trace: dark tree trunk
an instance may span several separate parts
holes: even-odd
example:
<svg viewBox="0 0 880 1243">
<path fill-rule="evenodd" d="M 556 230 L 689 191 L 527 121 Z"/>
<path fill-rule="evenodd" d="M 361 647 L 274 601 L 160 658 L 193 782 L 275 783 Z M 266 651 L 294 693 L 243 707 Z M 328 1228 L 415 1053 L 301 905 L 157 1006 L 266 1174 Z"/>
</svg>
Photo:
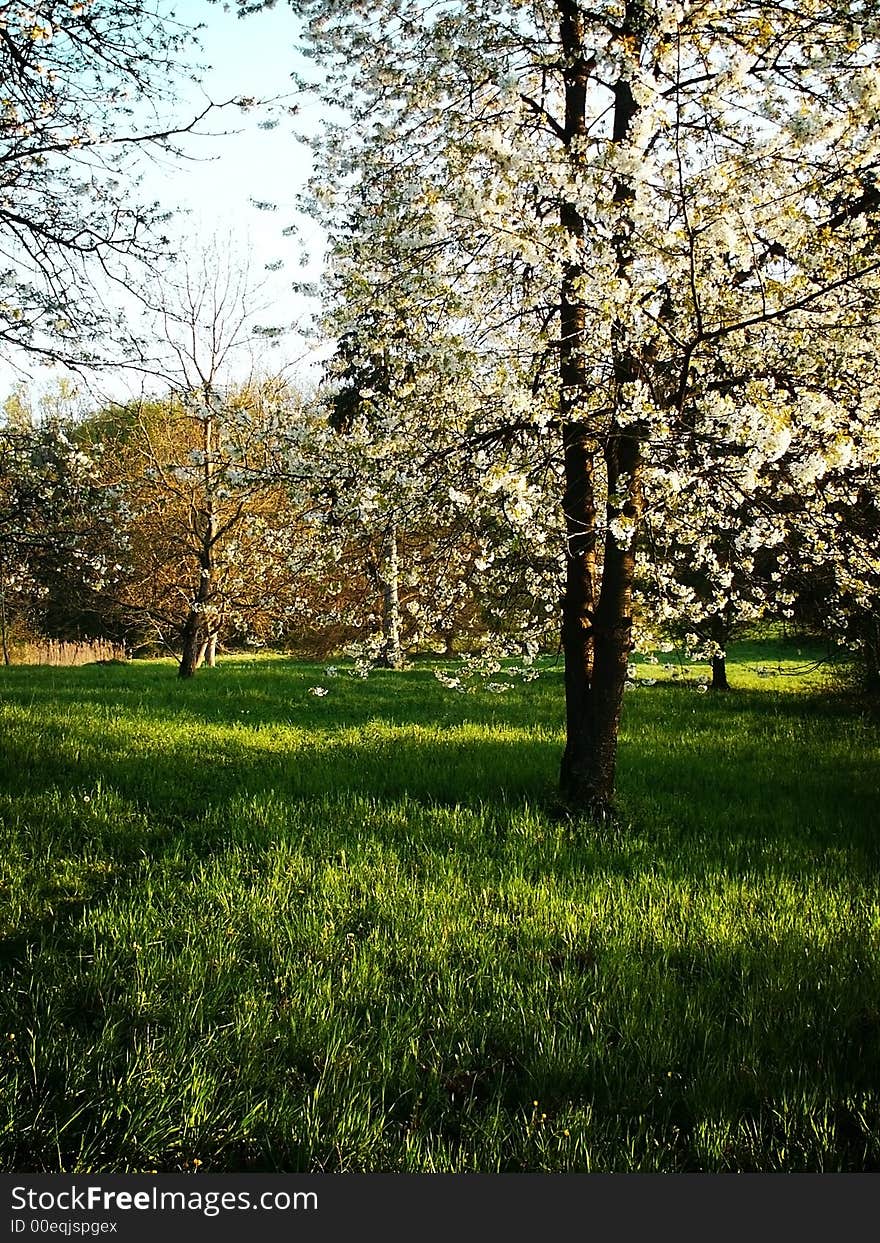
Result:
<svg viewBox="0 0 880 1243">
<path fill-rule="evenodd" d="M 178 669 L 178 678 L 192 678 L 199 667 L 204 644 L 203 625 L 201 619 L 202 615 L 196 611 L 191 611 L 185 624 L 182 634 L 182 654 Z"/>
<path fill-rule="evenodd" d="M 561 789 L 567 803 L 599 820 L 608 816 L 613 806 L 618 738 L 629 656 L 632 646 L 632 593 L 635 563 L 634 538 L 627 541 L 609 530 L 604 546 L 601 586 L 591 623 L 578 629 L 589 637 L 577 652 L 571 593 L 567 589 L 564 610 L 564 642 L 566 662 L 567 741 L 561 769 Z M 622 517 L 634 530 L 641 516 L 640 445 L 635 437 L 617 434 L 611 436 L 605 453 L 609 482 L 609 497 L 613 497 L 624 476 L 629 481 L 622 506 L 610 500 L 605 508 L 609 526 Z M 569 665 L 570 654 L 576 659 Z"/>
<path fill-rule="evenodd" d="M 711 639 L 718 648 L 720 654 L 712 657 L 711 664 L 712 673 L 710 686 L 712 690 L 721 691 L 728 691 L 730 687 L 727 676 L 725 648 L 731 637 L 735 620 L 732 609 L 728 606 L 723 612 L 710 619 L 708 634 Z"/>
<path fill-rule="evenodd" d="M 191 516 L 192 531 L 197 540 L 199 577 L 191 608 L 182 632 L 183 649 L 177 676 L 184 679 L 193 677 L 203 661 L 212 637 L 211 627 L 216 624 L 216 617 L 211 608 L 215 585 L 215 545 L 218 539 L 218 521 L 215 502 L 214 429 L 213 417 L 209 413 L 202 423 L 202 446 L 204 454 L 204 501 Z M 210 410 L 209 394 L 206 388 L 206 404 Z"/>
<path fill-rule="evenodd" d="M 586 313 L 579 287 L 586 273 L 582 262 L 567 264 L 562 280 L 560 374 L 566 488 L 563 502 L 567 529 L 567 567 L 562 620 L 562 642 L 565 659 L 566 745 L 561 764 L 560 785 L 563 797 L 572 808 L 599 820 L 609 815 L 613 804 L 618 735 L 629 653 L 632 645 L 632 590 L 635 560 L 635 532 L 641 513 L 640 444 L 636 434 L 625 434 L 612 415 L 609 426 L 600 429 L 575 413 L 591 389 L 585 355 Z M 565 58 L 565 140 L 574 161 L 586 136 L 585 116 L 591 65 L 583 43 L 582 22 L 577 0 L 559 0 L 561 42 Z M 600 583 L 597 587 L 597 505 L 595 491 L 595 456 L 601 444 L 607 471 L 606 531 Z M 615 90 L 613 141 L 624 141 L 637 108 L 628 83 L 620 81 Z M 616 245 L 619 272 L 624 276 L 629 260 L 629 234 L 625 206 L 633 194 L 622 180 L 615 189 L 623 223 Z M 637 379 L 638 365 L 621 334 L 613 362 L 617 385 Z M 560 223 L 571 238 L 583 238 L 584 221 L 572 205 L 563 204 Z M 633 38 L 641 11 L 641 0 L 630 0 L 625 9 L 623 35 Z M 625 520 L 629 535 L 621 535 L 620 519 Z"/>
<path fill-rule="evenodd" d="M 579 287 L 584 274 L 581 262 L 567 263 L 562 280 L 560 314 L 560 413 L 562 418 L 565 485 L 563 503 L 566 525 L 566 576 L 562 610 L 562 645 L 565 663 L 566 745 L 561 764 L 560 781 L 562 796 L 575 805 L 589 804 L 590 773 L 595 759 L 595 718 L 592 699 L 594 655 L 594 612 L 596 581 L 596 507 L 594 485 L 596 439 L 588 424 L 574 415 L 588 380 L 583 350 L 587 316 Z M 582 43 L 582 25 L 576 0 L 560 0 L 560 33 L 563 50 L 569 62 L 565 72 L 565 143 L 570 148 L 585 136 L 585 115 L 590 69 Z M 563 203 L 559 220 L 567 233 L 580 241 L 584 233 L 584 220 L 574 205 Z"/>
<path fill-rule="evenodd" d="M 717 655 L 712 657 L 712 671 L 711 690 L 725 691 L 730 689 L 726 669 L 726 659 L 724 655 Z"/>
</svg>

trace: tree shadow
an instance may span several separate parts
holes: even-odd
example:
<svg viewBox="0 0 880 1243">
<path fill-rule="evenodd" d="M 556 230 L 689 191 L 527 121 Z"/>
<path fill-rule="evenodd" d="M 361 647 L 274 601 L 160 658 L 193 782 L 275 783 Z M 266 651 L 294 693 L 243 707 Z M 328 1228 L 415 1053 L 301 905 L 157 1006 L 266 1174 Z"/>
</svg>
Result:
<svg viewBox="0 0 880 1243">
<path fill-rule="evenodd" d="M 552 718 L 559 687 L 523 688 L 489 704 L 443 693 L 430 675 L 401 691 L 395 675 L 352 690 L 349 706 L 328 718 L 325 701 L 307 696 L 308 676 L 296 671 L 305 726 L 283 732 L 281 697 L 257 699 L 254 720 L 232 722 L 217 681 L 178 701 L 175 687 L 157 710 L 149 679 L 133 690 L 128 668 L 92 675 L 91 670 L 27 673 L 12 698 L 39 705 L 40 728 L 8 733 L 1 745 L 6 764 L 0 807 L 6 853 L 22 861 L 26 893 L 17 927 L 0 944 L 0 957 L 89 1042 L 110 1020 L 117 1025 L 122 1062 L 143 1034 L 143 1019 L 122 986 L 86 987 L 82 964 L 90 952 L 90 917 L 128 893 L 132 905 L 152 870 L 173 866 L 190 885 L 204 864 L 243 847 L 259 859 L 286 843 L 321 864 L 370 859 L 375 852 L 419 881 L 439 859 L 461 876 L 462 892 L 502 886 L 511 874 L 534 886 L 550 882 L 577 903 L 585 877 L 645 887 L 658 878 L 694 893 L 739 880 L 753 937 L 714 944 L 687 928 L 667 943 L 621 938 L 610 925 L 591 943 L 567 940 L 551 929 L 527 948 L 541 987 L 515 1020 L 498 1018 L 492 995 L 473 997 L 482 1035 L 446 1024 L 445 1047 L 470 1052 L 438 1055 L 430 1065 L 429 1124 L 452 1136 L 464 1110 L 528 1111 L 535 1096 L 555 1111 L 579 1102 L 609 1131 L 622 1102 L 632 1119 L 647 1118 L 675 1168 L 700 1168 L 700 1125 L 728 1125 L 730 1140 L 714 1159 L 723 1168 L 759 1168 L 768 1144 L 783 1147 L 792 1130 L 778 1104 L 794 1091 L 814 1092 L 846 1168 L 866 1168 L 873 1160 L 855 1097 L 869 1093 L 876 1119 L 880 1009 L 877 969 L 858 944 L 821 944 L 802 936 L 762 938 L 762 890 L 813 882 L 869 888 L 877 878 L 876 779 L 867 749 L 848 755 L 846 732 L 834 746 L 827 731 L 845 720 L 827 703 L 747 693 L 711 702 L 658 686 L 629 697 L 620 759 L 622 823 L 602 827 L 554 822 L 548 814 L 560 744 L 553 732 L 534 723 Z M 412 1011 L 414 1031 L 430 1032 L 433 978 L 457 970 L 453 949 L 424 969 L 402 960 L 385 983 Z M 516 915 L 501 909 L 491 948 L 499 965 L 523 946 Z M 291 1050 L 275 1029 L 261 1056 L 275 1076 L 303 1057 L 308 1086 L 312 1054 Z M 352 888 L 341 938 L 364 939 L 375 915 Z M 294 1166 L 303 1158 L 269 1132 L 257 1145 L 257 1163 Z M 411 1066 L 386 1082 L 387 1099 L 408 1100 L 426 1089 Z M 740 1061 L 722 1060 L 722 1038 L 739 1026 Z M 40 1091 L 63 1101 L 63 1068 L 55 1067 Z M 38 1018 L 11 1001 L 10 1023 L 35 1025 Z M 557 1041 L 536 1028 L 538 1012 L 549 1014 Z M 230 697 L 239 713 L 243 692 L 265 693 L 251 682 Z M 538 1159 L 509 1151 L 509 1169 Z M 72 1130 L 97 1134 L 91 1114 Z M 787 768 L 780 768 L 773 742 L 784 742 Z M 804 1169 L 817 1157 L 803 1134 Z M 94 712 L 101 707 L 106 726 L 96 733 Z"/>
<path fill-rule="evenodd" d="M 7 775 L 3 786 L 10 799 L 51 793 L 76 800 L 109 788 L 159 830 L 159 839 L 182 832 L 205 849 L 222 848 L 224 809 L 272 798 L 290 804 L 357 798 L 391 804 L 404 798 L 427 807 L 464 807 L 496 822 L 500 833 L 519 807 L 552 808 L 560 742 L 553 732 L 534 723 L 552 716 L 557 687 L 523 688 L 496 704 L 443 693 L 428 672 L 429 700 L 421 682 L 401 688 L 394 674 L 366 688 L 355 687 L 351 703 L 329 720 L 320 701 L 305 704 L 302 722 L 280 718 L 280 700 L 253 710 L 219 704 L 217 684 L 158 708 L 153 698 L 132 707 L 126 669 L 110 671 L 115 685 L 108 689 L 106 669 L 84 697 L 88 668 L 56 685 L 49 669 L 29 696 L 39 707 L 40 732 L 11 733 L 3 742 Z M 571 827 L 571 854 L 642 858 L 649 847 L 656 866 L 681 870 L 801 870 L 826 854 L 847 857 L 856 871 L 874 873 L 880 860 L 874 815 L 880 787 L 868 748 L 849 752 L 847 732 L 834 747 L 814 733 L 846 721 L 823 700 L 799 702 L 754 692 L 710 702 L 693 695 L 691 712 L 678 689 L 657 687 L 629 698 L 618 766 L 623 828 L 604 829 L 577 823 Z M 96 734 L 93 705 L 102 705 L 106 727 Z M 122 855 L 132 849 L 131 833 L 125 830 Z M 784 742 L 785 767 L 775 748 Z"/>
</svg>

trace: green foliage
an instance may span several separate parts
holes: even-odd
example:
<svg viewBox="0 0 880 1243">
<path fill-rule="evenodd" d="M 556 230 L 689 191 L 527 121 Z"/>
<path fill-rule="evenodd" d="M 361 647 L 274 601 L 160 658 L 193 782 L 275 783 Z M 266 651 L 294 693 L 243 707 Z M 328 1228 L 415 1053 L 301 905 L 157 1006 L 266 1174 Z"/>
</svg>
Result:
<svg viewBox="0 0 880 1243">
<path fill-rule="evenodd" d="M 876 888 L 877 727 L 851 715 L 801 675 L 804 653 L 750 649 L 729 665 L 734 694 L 715 696 L 665 682 L 628 691 L 621 751 L 621 826 L 596 831 L 553 816 L 552 792 L 560 741 L 561 674 L 546 661 L 546 677 L 502 694 L 450 694 L 425 667 L 359 679 L 277 659 L 228 659 L 202 679 L 180 686 L 169 662 L 63 670 L 6 669 L 0 682 L 3 762 L 0 862 L 3 960 L 0 1161 L 5 1169 L 276 1169 L 299 1170 L 855 1170 L 880 1168 L 880 908 Z"/>
</svg>

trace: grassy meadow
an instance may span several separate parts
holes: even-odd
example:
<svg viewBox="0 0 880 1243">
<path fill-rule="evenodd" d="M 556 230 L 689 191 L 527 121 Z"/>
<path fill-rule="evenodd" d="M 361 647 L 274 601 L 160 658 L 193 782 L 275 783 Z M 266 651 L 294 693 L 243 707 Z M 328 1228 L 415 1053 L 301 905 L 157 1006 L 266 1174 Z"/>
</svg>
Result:
<svg viewBox="0 0 880 1243">
<path fill-rule="evenodd" d="M 878 724 L 809 672 L 809 652 L 751 645 L 733 654 L 730 694 L 698 693 L 694 670 L 638 669 L 658 682 L 628 690 L 619 765 L 621 823 L 594 830 L 561 817 L 553 795 L 561 747 L 562 671 L 549 659 L 540 680 L 499 693 L 447 691 L 425 666 L 361 679 L 276 657 L 230 658 L 181 685 L 170 662 L 0 670 L 0 1167 L 22 1171 L 176 1170 L 477 1171 L 880 1170 L 880 945 Z"/>
</svg>

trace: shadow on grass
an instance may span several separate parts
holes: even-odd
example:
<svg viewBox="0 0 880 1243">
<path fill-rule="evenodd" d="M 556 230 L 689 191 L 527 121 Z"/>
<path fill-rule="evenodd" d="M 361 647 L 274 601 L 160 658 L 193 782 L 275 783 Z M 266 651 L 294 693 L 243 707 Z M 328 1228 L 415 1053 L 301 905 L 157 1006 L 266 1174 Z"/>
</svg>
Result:
<svg viewBox="0 0 880 1243">
<path fill-rule="evenodd" d="M 552 810 L 560 743 L 548 729 L 534 728 L 558 709 L 558 683 L 518 689 L 492 702 L 442 692 L 429 672 L 420 669 L 404 684 L 393 673 L 342 689 L 332 716 L 302 688 L 315 680 L 308 671 L 273 661 L 251 684 L 285 673 L 306 703 L 292 731 L 279 706 L 242 699 L 243 691 L 213 681 L 171 692 L 164 708 L 151 693 L 157 668 L 88 669 L 26 671 L 12 700 L 35 708 L 32 727 L 9 733 L 2 745 L 6 770 L 5 791 L 13 800 L 51 793 L 76 801 L 108 788 L 150 822 L 150 842 L 183 836 L 199 851 L 223 848 L 225 807 L 237 816 L 233 839 L 240 840 L 246 800 L 345 806 L 347 797 L 392 804 L 404 798 L 425 806 L 470 808 L 501 833 L 523 805 Z M 795 699 L 756 692 L 709 698 L 667 686 L 635 691 L 627 701 L 619 764 L 621 807 L 627 828 L 616 833 L 575 825 L 569 867 L 581 852 L 625 854 L 630 841 L 640 862 L 648 846 L 657 865 L 678 871 L 759 868 L 769 859 L 777 869 L 803 868 L 826 852 L 848 856 L 856 871 L 877 869 L 880 840 L 874 828 L 879 785 L 869 738 L 852 745 L 855 724 L 825 699 Z M 119 861 L 151 846 L 126 827 Z M 254 702 L 244 722 L 217 698 L 234 692 L 234 703 Z M 143 673 L 143 709 L 131 705 L 132 678 Z M 112 822 L 101 831 L 111 855 L 115 830 Z M 102 706 L 105 728 L 89 711 L 89 704 Z"/>
<path fill-rule="evenodd" d="M 588 1145 L 594 1168 L 880 1168 L 880 973 L 865 937 L 765 929 L 775 889 L 818 881 L 859 895 L 877 878 L 876 781 L 867 734 L 828 703 L 757 693 L 712 698 L 664 687 L 632 692 L 626 710 L 619 781 L 625 822 L 616 828 L 565 827 L 548 817 L 560 741 L 533 726 L 557 712 L 558 685 L 525 687 L 489 703 L 446 695 L 423 669 L 402 685 L 390 674 L 315 701 L 306 694 L 320 672 L 288 671 L 302 713 L 292 731 L 273 665 L 178 691 L 122 670 L 34 671 L 2 686 L 5 701 L 40 709 L 4 739 L 4 850 L 26 873 L 19 924 L 1 951 L 18 987 L 7 992 L 2 1028 L 33 1036 L 15 1050 L 16 1114 L 0 1144 L 6 1167 L 183 1167 L 194 1153 L 213 1168 L 405 1168 L 413 1136 L 425 1135 L 423 1159 L 461 1169 L 499 1116 L 506 1120 L 482 1159 L 483 1168 L 583 1168 Z M 245 895 L 268 888 L 266 869 L 283 845 L 309 861 L 309 886 L 289 901 L 335 908 L 326 945 L 290 948 L 284 919 L 261 922 L 243 909 L 229 917 L 237 957 L 230 965 L 201 943 L 200 906 L 220 901 L 200 891 L 200 871 L 230 860 L 228 884 Z M 621 904 L 637 892 L 701 894 L 740 880 L 750 940 L 728 930 L 712 941 L 684 922 L 660 939 L 645 923 L 649 905 L 624 928 L 612 904 L 589 938 L 566 932 L 594 882 Z M 475 945 L 459 946 L 439 923 L 415 953 L 369 887 L 398 867 L 421 894 L 451 875 L 471 910 Z M 179 877 L 183 906 L 162 908 L 163 960 L 151 985 L 138 983 L 138 910 L 158 875 Z M 339 984 L 327 1021 L 278 987 L 278 965 L 308 950 L 307 985 Z M 519 881 L 564 897 L 568 905 L 528 931 L 515 901 Z M 198 1071 L 213 1104 L 190 1126 L 186 1082 Z M 353 981 L 352 959 L 367 942 L 375 952 L 368 983 Z M 360 869 L 363 877 L 325 895 L 315 878 Z M 237 1035 L 233 1020 L 251 988 L 257 1019 Z M 358 1129 L 383 1136 L 368 1156 L 351 1138 Z M 109 906 L 120 916 L 101 966 Z M 167 1039 L 165 1080 L 150 1090 Z M 185 951 L 195 955 L 189 977 L 176 964 Z M 246 726 L 217 699 L 227 693 Z"/>
<path fill-rule="evenodd" d="M 498 953 L 490 937 L 468 972 L 440 950 L 389 975 L 387 962 L 378 962 L 373 988 L 394 998 L 391 1013 L 346 985 L 342 961 L 324 968 L 339 984 L 328 1010 L 297 1011 L 270 982 L 283 959 L 280 942 L 268 944 L 252 1028 L 235 1031 L 237 1002 L 253 985 L 240 971 L 215 969 L 195 993 L 170 972 L 148 1012 L 131 980 L 139 972 L 136 958 L 125 946 L 110 984 L 82 969 L 92 945 L 82 937 L 78 965 L 56 942 L 36 968 L 33 997 L 53 996 L 54 1023 L 65 1027 L 60 1049 L 46 1016 L 19 1004 L 18 1019 L 45 1038 L 39 1055 L 14 1050 L 19 1067 L 18 1127 L 0 1138 L 0 1165 L 38 1169 L 189 1169 L 194 1153 L 206 1171 L 413 1169 L 413 1141 L 421 1138 L 431 1167 L 462 1169 L 825 1170 L 880 1170 L 880 979 L 876 963 L 858 963 L 858 946 L 840 943 L 820 948 L 805 935 L 685 947 L 609 936 L 590 954 L 559 946 L 557 929 L 549 929 L 538 959 Z M 205 1096 L 195 1122 L 186 1078 L 194 1074 Z"/>
</svg>

